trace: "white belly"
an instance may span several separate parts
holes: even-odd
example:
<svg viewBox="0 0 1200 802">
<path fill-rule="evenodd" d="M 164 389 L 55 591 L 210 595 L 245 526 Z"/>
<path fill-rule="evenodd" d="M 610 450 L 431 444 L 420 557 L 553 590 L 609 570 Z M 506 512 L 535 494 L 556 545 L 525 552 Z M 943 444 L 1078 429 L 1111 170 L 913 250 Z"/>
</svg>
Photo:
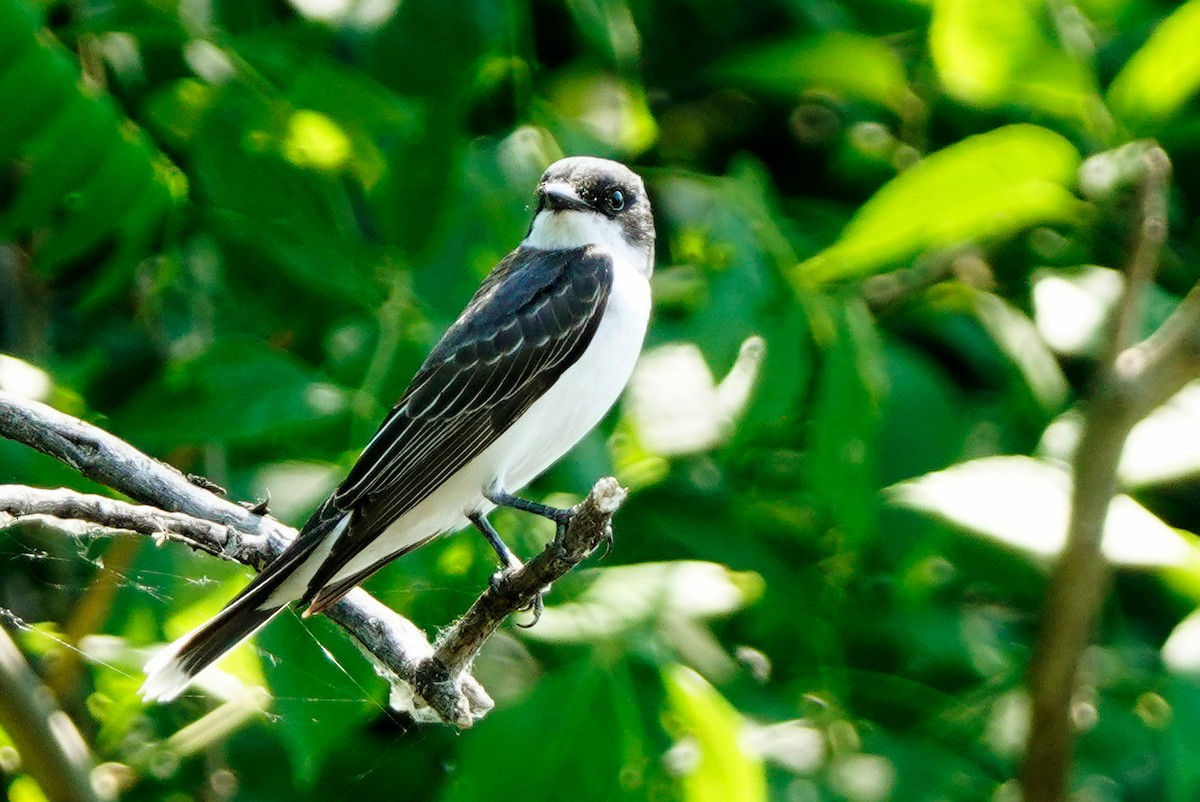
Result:
<svg viewBox="0 0 1200 802">
<path fill-rule="evenodd" d="M 387 557 L 443 533 L 459 530 L 469 524 L 468 514 L 489 511 L 495 506 L 484 497 L 484 491 L 495 486 L 514 494 L 560 459 L 604 417 L 629 381 L 647 330 L 651 301 L 647 278 L 630 264 L 619 258 L 614 265 L 613 285 L 603 317 L 588 348 L 532 406 L 489 447 L 388 528 L 338 573 L 333 581 L 356 574 Z"/>
</svg>

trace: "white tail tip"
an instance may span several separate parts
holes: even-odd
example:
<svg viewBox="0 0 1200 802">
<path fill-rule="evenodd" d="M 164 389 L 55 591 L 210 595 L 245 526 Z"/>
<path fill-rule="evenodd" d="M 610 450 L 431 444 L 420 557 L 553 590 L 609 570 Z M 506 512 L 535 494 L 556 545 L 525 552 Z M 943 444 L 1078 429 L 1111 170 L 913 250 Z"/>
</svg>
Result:
<svg viewBox="0 0 1200 802">
<path fill-rule="evenodd" d="M 178 655 L 188 638 L 184 637 L 166 646 L 147 662 L 144 668 L 146 679 L 138 691 L 144 702 L 168 702 L 178 697 L 194 677 L 184 671 L 180 665 Z"/>
</svg>

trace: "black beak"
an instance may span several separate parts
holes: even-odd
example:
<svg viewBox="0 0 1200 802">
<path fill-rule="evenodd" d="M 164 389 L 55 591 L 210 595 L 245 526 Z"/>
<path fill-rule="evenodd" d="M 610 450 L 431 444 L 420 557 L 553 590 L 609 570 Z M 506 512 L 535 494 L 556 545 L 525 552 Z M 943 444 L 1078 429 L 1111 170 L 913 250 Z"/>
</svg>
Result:
<svg viewBox="0 0 1200 802">
<path fill-rule="evenodd" d="M 538 209 L 549 209 L 553 211 L 582 210 L 587 209 L 587 205 L 568 184 L 561 182 L 553 182 L 543 185 L 539 190 L 540 201 Z"/>
</svg>

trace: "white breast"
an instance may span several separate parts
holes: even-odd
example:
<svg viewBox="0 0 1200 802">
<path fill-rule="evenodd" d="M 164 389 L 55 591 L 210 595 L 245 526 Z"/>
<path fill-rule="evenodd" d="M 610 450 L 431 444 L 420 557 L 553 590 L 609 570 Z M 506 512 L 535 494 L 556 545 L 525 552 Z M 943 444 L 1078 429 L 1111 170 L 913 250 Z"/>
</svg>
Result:
<svg viewBox="0 0 1200 802">
<path fill-rule="evenodd" d="M 437 535 L 467 527 L 469 513 L 494 509 L 484 497 L 484 490 L 495 486 L 515 494 L 559 459 L 603 419 L 628 382 L 641 349 L 649 319 L 651 300 L 648 278 L 651 268 L 648 252 L 629 245 L 614 222 L 593 212 L 540 212 L 523 244 L 542 249 L 568 249 L 592 244 L 607 251 L 613 258 L 613 283 L 603 316 L 588 348 L 530 408 L 488 448 L 392 525 L 341 571 L 334 580 L 353 575 L 384 558 Z"/>
<path fill-rule="evenodd" d="M 603 317 L 589 346 L 579 358 L 492 447 L 496 452 L 496 480 L 507 492 L 515 492 L 541 474 L 595 427 L 616 401 L 630 378 L 645 336 L 650 310 L 650 293 L 647 279 L 628 262 L 614 260 L 613 284 Z"/>
</svg>

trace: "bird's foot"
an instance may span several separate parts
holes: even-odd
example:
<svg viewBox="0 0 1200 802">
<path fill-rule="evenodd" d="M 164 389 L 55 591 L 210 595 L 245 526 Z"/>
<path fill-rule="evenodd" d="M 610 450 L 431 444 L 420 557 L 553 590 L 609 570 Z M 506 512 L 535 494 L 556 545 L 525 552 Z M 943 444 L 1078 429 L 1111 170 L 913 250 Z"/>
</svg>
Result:
<svg viewBox="0 0 1200 802">
<path fill-rule="evenodd" d="M 514 563 L 504 567 L 492 574 L 489 580 L 489 587 L 492 592 L 503 597 L 511 598 L 517 595 L 511 586 L 510 579 L 523 565 L 514 557 Z M 544 609 L 544 595 L 550 589 L 546 587 L 537 591 L 529 602 L 522 607 L 518 608 L 521 612 L 527 611 L 532 613 L 533 619 L 528 623 L 517 625 L 523 628 L 530 628 L 538 622 Z"/>
<path fill-rule="evenodd" d="M 573 508 L 564 509 L 514 496 L 500 489 L 493 489 L 484 493 L 487 499 L 498 506 L 503 506 L 547 518 L 555 522 L 560 537 L 576 511 Z"/>
<path fill-rule="evenodd" d="M 514 562 L 504 566 L 492 574 L 489 580 L 489 587 L 491 591 L 497 595 L 508 597 L 514 596 L 515 592 L 511 586 L 511 578 L 523 565 L 513 557 Z"/>
</svg>

